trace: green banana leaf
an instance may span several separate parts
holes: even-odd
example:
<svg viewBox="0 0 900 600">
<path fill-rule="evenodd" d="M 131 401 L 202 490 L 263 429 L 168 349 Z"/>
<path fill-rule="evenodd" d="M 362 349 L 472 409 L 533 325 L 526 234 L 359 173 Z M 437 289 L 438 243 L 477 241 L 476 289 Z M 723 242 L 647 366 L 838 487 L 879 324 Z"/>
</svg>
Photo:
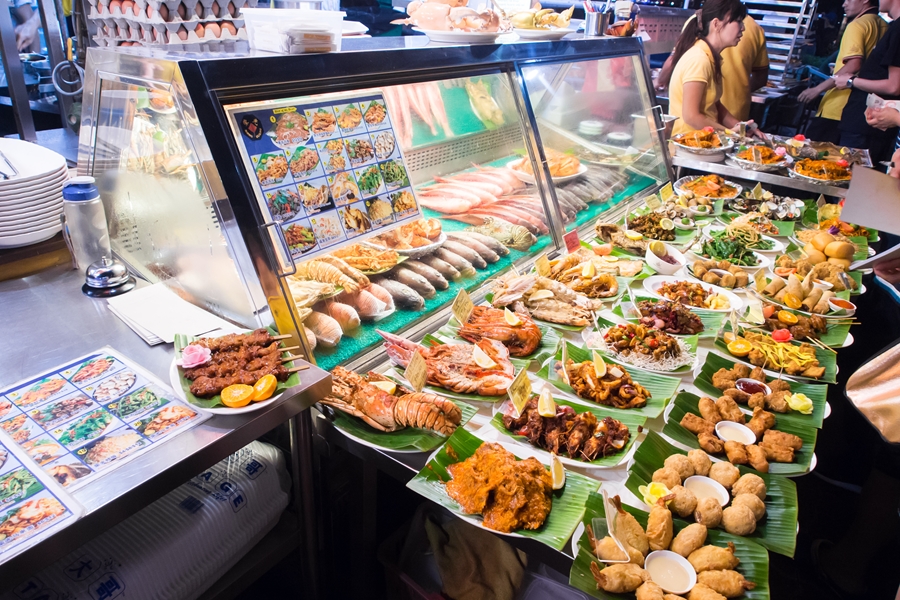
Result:
<svg viewBox="0 0 900 600">
<path fill-rule="evenodd" d="M 799 425 L 794 421 L 782 420 L 780 415 L 776 414 L 776 423 L 774 429 L 796 435 L 803 440 L 803 447 L 794 454 L 795 462 L 791 463 L 769 462 L 769 473 L 787 475 L 800 475 L 809 471 L 817 437 L 817 429 L 809 425 Z M 697 436 L 680 425 L 681 420 L 687 412 L 700 416 L 698 405 L 699 397 L 691 393 L 683 391 L 676 396 L 673 407 L 662 431 L 668 437 L 691 448 L 700 448 Z M 724 454 L 718 457 L 725 459 Z"/>
<path fill-rule="evenodd" d="M 841 324 L 831 319 L 826 319 L 826 331 L 819 336 L 818 340 L 830 347 L 835 348 L 841 348 L 845 342 L 850 331 L 850 323 L 845 323 Z M 808 313 L 784 307 L 780 309 L 798 315 L 808 316 Z"/>
<path fill-rule="evenodd" d="M 616 418 L 620 415 L 640 415 L 647 418 L 654 418 L 662 414 L 668 401 L 677 391 L 681 383 L 679 378 L 637 369 L 610 358 L 605 358 L 605 363 L 618 365 L 631 375 L 632 379 L 644 387 L 651 395 L 644 407 L 638 408 L 623 409 L 606 406 L 603 409 L 608 411 Z M 575 391 L 559 377 L 552 365 L 562 360 L 562 350 L 560 347 L 555 357 L 547 360 L 536 375 L 540 378 L 551 383 L 558 389 L 578 397 Z M 566 340 L 568 357 L 575 362 L 592 361 L 591 351 L 578 347 Z M 586 399 L 582 402 L 591 402 Z"/>
<path fill-rule="evenodd" d="M 192 394 L 190 390 L 191 381 L 186 378 L 182 369 L 178 366 L 181 386 L 186 398 L 189 403 L 202 408 L 211 408 L 226 407 L 222 404 L 220 393 L 210 398 L 199 398 Z M 182 349 L 201 338 L 177 333 L 174 338 L 174 346 L 176 353 L 176 359 L 180 360 Z M 277 395 L 289 388 L 300 384 L 300 377 L 298 373 L 292 373 L 286 381 L 277 383 L 273 396 Z M 275 327 L 268 327 L 269 333 L 274 336 L 279 335 Z M 294 366 L 293 361 L 283 364 L 287 369 Z M 290 352 L 282 352 L 281 357 L 289 356 Z"/>
<path fill-rule="evenodd" d="M 712 311 L 691 307 L 685 307 L 698 316 L 703 324 L 704 328 L 699 334 L 694 334 L 700 339 L 714 339 L 723 325 L 727 317 L 727 313 L 723 312 Z M 632 314 L 631 309 L 634 304 L 624 299 L 613 307 L 612 312 L 632 323 L 636 323 L 640 320 Z M 645 300 L 654 302 L 661 301 L 657 298 L 639 294 L 632 292 L 633 303 L 637 303 Z M 671 334 L 683 338 L 692 337 L 683 335 Z"/>
<path fill-rule="evenodd" d="M 767 512 L 765 517 L 758 522 L 755 532 L 744 537 L 765 547 L 774 552 L 790 557 L 794 556 L 796 545 L 798 506 L 797 492 L 795 483 L 782 475 L 759 473 L 740 465 L 741 474 L 756 473 L 766 482 L 767 494 L 765 501 Z M 650 431 L 635 453 L 630 475 L 624 485 L 638 498 L 643 497 L 638 488 L 651 482 L 653 472 L 663 466 L 666 458 L 673 454 L 688 454 L 666 441 L 660 434 Z"/>
<path fill-rule="evenodd" d="M 795 221 L 778 221 L 772 220 L 771 223 L 778 229 L 778 233 L 776 237 L 789 237 L 794 235 L 796 223 Z M 718 220 L 722 223 L 726 225 L 730 224 L 735 219 L 742 215 L 741 214 L 733 211 L 727 211 L 718 217 Z"/>
<path fill-rule="evenodd" d="M 737 570 L 748 580 L 756 584 L 754 589 L 746 591 L 741 597 L 750 600 L 766 600 L 770 599 L 769 582 L 769 557 L 765 548 L 744 538 L 732 535 L 720 530 L 710 530 L 705 544 L 726 547 L 729 541 L 734 544 L 735 554 L 740 560 Z M 596 562 L 602 567 L 590 548 L 587 530 L 578 541 L 578 553 L 570 571 L 569 584 L 574 587 L 594 597 L 604 600 L 629 600 L 635 598 L 635 594 L 613 594 L 598 589 L 590 570 L 591 563 Z M 600 538 L 607 536 L 606 517 L 602 496 L 598 493 L 594 493 L 589 496 L 583 521 L 586 526 L 593 523 L 596 517 L 602 522 L 603 528 L 593 533 Z M 623 509 L 632 514 L 642 527 L 646 527 L 649 513 L 633 507 L 623 504 Z M 672 523 L 677 534 L 689 523 L 675 518 Z"/>
<path fill-rule="evenodd" d="M 553 492 L 551 511 L 542 526 L 536 530 L 516 530 L 515 534 L 540 541 L 557 550 L 562 550 L 583 516 L 588 495 L 598 489 L 600 482 L 574 472 L 566 470 L 566 483 L 562 489 Z M 447 467 L 452 464 L 463 461 L 473 455 L 484 442 L 480 439 L 462 428 L 458 428 L 448 441 L 415 477 L 406 486 L 431 501 L 441 505 L 459 516 L 465 516 L 460 507 L 447 493 L 444 482 L 451 480 Z M 480 515 L 471 515 L 476 521 L 481 521 Z"/>
<path fill-rule="evenodd" d="M 792 422 L 800 426 L 822 427 L 827 403 L 827 385 L 789 381 L 792 393 L 803 393 L 813 402 L 813 414 L 807 415 L 794 411 L 783 414 L 776 414 L 779 423 L 784 422 Z M 721 396 L 722 392 L 712 384 L 712 376 L 720 369 L 732 369 L 736 363 L 732 360 L 714 352 L 709 352 L 698 376 L 694 381 L 694 385 L 700 390 L 715 399 Z M 777 379 L 767 375 L 767 382 Z"/>
<path fill-rule="evenodd" d="M 553 328 L 543 325 L 537 326 L 541 332 L 541 341 L 537 349 L 531 354 L 518 359 L 525 361 L 533 361 L 541 363 L 551 356 L 554 355 L 561 339 L 559 333 Z M 470 343 L 459 336 L 459 324 L 455 317 L 451 316 L 447 324 L 438 330 L 435 335 L 451 341 Z"/>
<path fill-rule="evenodd" d="M 683 365 L 671 371 L 658 371 L 632 365 L 624 359 L 608 351 L 597 349 L 603 356 L 613 358 L 621 364 L 644 371 L 680 374 L 688 373 L 693 370 L 696 359 L 689 364 Z M 680 340 L 684 342 L 691 354 L 696 357 L 699 341 L 699 335 L 695 334 L 690 336 L 678 336 Z M 614 323 L 601 317 L 597 317 L 597 324 L 600 332 L 617 325 Z M 727 313 L 720 313 L 724 315 Z"/>
<path fill-rule="evenodd" d="M 836 354 L 833 350 L 828 350 L 813 346 L 815 351 L 816 358 L 821 366 L 825 367 L 825 372 L 823 376 L 817 379 L 795 375 L 785 375 L 789 378 L 800 381 L 817 382 L 836 383 L 837 367 L 836 358 Z M 730 356 L 727 345 L 722 336 L 716 337 L 715 347 L 726 356 Z M 747 358 L 733 357 L 737 360 L 753 367 Z M 773 372 L 779 372 L 779 369 L 775 369 L 768 367 L 762 367 Z M 730 332 L 730 323 L 725 323 L 725 330 Z M 800 342 L 792 341 L 791 344 L 795 346 L 800 346 Z"/>
<path fill-rule="evenodd" d="M 557 405 L 570 407 L 578 414 L 589 412 L 593 413 L 599 422 L 606 417 L 611 417 L 618 420 L 628 427 L 631 435 L 627 443 L 620 451 L 613 455 L 598 458 L 592 461 L 584 461 L 573 459 L 580 463 L 606 467 L 613 467 L 621 463 L 625 458 L 634 444 L 641 427 L 646 423 L 646 417 L 641 415 L 622 414 L 604 407 L 589 407 L 582 404 L 568 401 L 560 397 L 553 396 Z M 496 412 L 491 421 L 491 425 L 501 433 L 523 444 L 545 453 L 549 457 L 549 452 L 530 443 L 526 436 L 518 435 L 507 429 L 503 423 L 503 412 Z M 560 457 L 567 457 L 565 449 L 561 448 Z"/>
</svg>

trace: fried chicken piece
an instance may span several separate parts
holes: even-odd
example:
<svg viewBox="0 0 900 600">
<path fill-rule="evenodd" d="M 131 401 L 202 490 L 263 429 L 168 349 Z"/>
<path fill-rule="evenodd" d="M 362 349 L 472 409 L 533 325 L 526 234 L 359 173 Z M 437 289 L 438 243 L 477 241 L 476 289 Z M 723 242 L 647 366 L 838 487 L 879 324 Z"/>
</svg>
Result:
<svg viewBox="0 0 900 600">
<path fill-rule="evenodd" d="M 824 366 L 810 366 L 801 372 L 800 374 L 805 377 L 817 379 L 822 377 L 825 373 L 826 369 Z"/>
<path fill-rule="evenodd" d="M 715 402 L 713 399 L 706 397 L 699 398 L 698 406 L 701 416 L 703 419 L 715 424 L 723 420 L 722 416 L 718 410 Z"/>
<path fill-rule="evenodd" d="M 753 379 L 766 384 L 766 376 L 762 368 L 758 367 L 754 367 L 751 371 L 748 376 L 751 379 Z"/>
<path fill-rule="evenodd" d="M 784 391 L 789 392 L 791 391 L 790 383 L 784 380 L 776 379 L 767 383 L 772 392 Z"/>
<path fill-rule="evenodd" d="M 736 378 L 748 378 L 751 372 L 751 368 L 741 363 L 736 363 L 732 369 L 736 376 Z"/>
<path fill-rule="evenodd" d="M 733 371 L 721 367 L 712 377 L 712 385 L 718 389 L 723 391 L 735 388 L 735 382 L 738 377 Z"/>
<path fill-rule="evenodd" d="M 723 395 L 728 397 L 732 399 L 737 403 L 742 404 L 747 404 L 750 398 L 750 394 L 736 388 L 725 390 Z"/>
<path fill-rule="evenodd" d="M 715 430 L 715 425 L 712 423 L 692 413 L 686 413 L 681 419 L 680 423 L 682 427 L 695 434 L 705 433 L 712 434 Z"/>
<path fill-rule="evenodd" d="M 724 447 L 728 461 L 736 465 L 748 464 L 749 460 L 748 454 L 743 443 L 730 440 L 725 442 Z"/>
<path fill-rule="evenodd" d="M 737 567 L 740 561 L 734 554 L 735 549 L 733 542 L 728 542 L 728 548 L 711 545 L 704 546 L 694 551 L 688 556 L 688 560 L 698 573 L 711 570 L 724 570 L 733 569 Z"/>
<path fill-rule="evenodd" d="M 765 451 L 758 446 L 754 444 L 752 445 L 747 445 L 746 449 L 750 466 L 760 472 L 767 473 L 769 470 L 769 464 L 767 460 Z"/>
<path fill-rule="evenodd" d="M 723 420 L 744 424 L 745 422 L 745 416 L 736 402 L 731 397 L 723 396 L 716 400 L 715 404 Z"/>
<path fill-rule="evenodd" d="M 771 411 L 779 413 L 786 413 L 790 410 L 786 398 L 791 392 L 779 391 L 777 392 L 773 392 L 765 397 L 765 408 Z"/>
<path fill-rule="evenodd" d="M 758 440 L 761 439 L 764 433 L 775 425 L 775 415 L 760 408 L 755 408 L 752 417 L 746 424 L 754 433 Z"/>
<path fill-rule="evenodd" d="M 764 408 L 766 403 L 766 397 L 764 393 L 758 392 L 759 393 L 752 394 L 748 400 L 747 404 L 749 408 L 754 409 L 758 407 L 760 408 Z"/>
<path fill-rule="evenodd" d="M 758 445 L 765 452 L 767 460 L 771 462 L 788 463 L 794 462 L 794 452 L 793 448 L 770 443 L 768 444 L 764 441 Z"/>
<path fill-rule="evenodd" d="M 765 432 L 763 442 L 778 445 L 789 447 L 796 451 L 800 450 L 803 445 L 803 440 L 798 436 L 773 429 L 770 429 Z"/>
<path fill-rule="evenodd" d="M 707 432 L 701 432 L 698 436 L 698 441 L 701 448 L 707 453 L 716 455 L 724 453 L 724 446 L 721 440 L 714 435 Z"/>
<path fill-rule="evenodd" d="M 747 355 L 747 360 L 752 364 L 756 366 L 761 366 L 766 364 L 767 360 L 765 356 L 762 352 L 755 348 Z"/>
</svg>

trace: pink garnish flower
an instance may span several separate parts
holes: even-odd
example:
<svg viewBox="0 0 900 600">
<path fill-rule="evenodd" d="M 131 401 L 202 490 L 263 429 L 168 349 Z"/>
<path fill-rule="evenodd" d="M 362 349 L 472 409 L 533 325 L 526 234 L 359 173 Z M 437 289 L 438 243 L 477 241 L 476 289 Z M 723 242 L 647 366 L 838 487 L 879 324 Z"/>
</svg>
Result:
<svg viewBox="0 0 900 600">
<path fill-rule="evenodd" d="M 182 350 L 182 358 L 176 364 L 184 368 L 193 368 L 209 362 L 211 355 L 210 349 L 197 344 L 190 344 Z"/>
<path fill-rule="evenodd" d="M 775 149 L 775 153 L 779 156 L 784 156 L 786 153 L 786 149 L 780 146 Z"/>
<path fill-rule="evenodd" d="M 844 159 L 838 159 L 840 160 L 836 161 L 839 166 L 844 167 L 846 167 L 850 164 Z"/>
</svg>

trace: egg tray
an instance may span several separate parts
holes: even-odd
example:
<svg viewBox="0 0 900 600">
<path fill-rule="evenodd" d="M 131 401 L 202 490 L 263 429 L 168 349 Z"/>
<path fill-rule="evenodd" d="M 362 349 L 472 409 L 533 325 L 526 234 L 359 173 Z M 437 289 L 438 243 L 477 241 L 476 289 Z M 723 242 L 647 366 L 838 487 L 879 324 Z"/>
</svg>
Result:
<svg viewBox="0 0 900 600">
<path fill-rule="evenodd" d="M 239 28 L 236 35 L 228 31 L 222 32 L 219 37 L 206 31 L 204 37 L 200 37 L 196 31 L 198 24 L 177 24 L 174 31 L 169 31 L 164 28 L 160 30 L 152 26 L 142 24 L 138 26 L 128 26 L 114 30 L 100 31 L 94 38 L 98 45 L 105 47 L 112 47 L 136 44 L 143 46 L 151 46 L 169 50 L 192 51 L 222 51 L 231 52 L 249 48 L 246 29 Z M 187 30 L 185 40 L 178 36 L 178 31 L 183 25 Z"/>
<path fill-rule="evenodd" d="M 259 0 L 229 0 L 225 7 L 217 0 L 135 0 L 134 5 L 137 9 L 137 14 L 132 10 L 123 10 L 120 4 L 109 6 L 111 0 L 89 0 L 90 8 L 88 17 L 94 21 L 113 22 L 121 26 L 128 22 L 149 23 L 153 24 L 174 23 L 233 21 L 241 18 L 241 11 L 244 7 L 255 8 Z M 185 16 L 190 15 L 187 19 L 181 17 L 177 9 L 182 3 L 185 7 Z M 160 6 L 166 6 L 167 18 L 160 16 Z M 213 12 L 213 3 L 218 3 L 218 14 Z M 234 15 L 227 8 L 229 4 L 234 6 Z M 150 11 L 148 16 L 148 6 Z"/>
<path fill-rule="evenodd" d="M 200 52 L 240 53 L 249 51 L 249 43 L 245 40 L 240 39 L 232 41 L 228 40 L 204 40 L 200 43 L 149 42 L 139 41 L 119 40 L 115 38 L 97 35 L 92 38 L 99 47 L 110 47 L 137 46 L 168 51 Z"/>
<path fill-rule="evenodd" d="M 200 21 L 177 23 L 148 23 L 132 22 L 105 24 L 99 29 L 106 38 L 114 38 L 119 41 L 133 41 L 153 43 L 166 43 L 170 41 L 177 43 L 219 40 L 242 40 L 247 39 L 246 31 L 243 18 L 223 21 Z M 208 28 L 215 23 L 220 27 L 220 36 L 209 32 Z M 225 22 L 235 27 L 235 32 L 226 31 L 222 26 Z M 185 38 L 179 37 L 179 31 L 184 28 Z M 201 26 L 203 26 L 203 35 L 198 34 Z"/>
</svg>

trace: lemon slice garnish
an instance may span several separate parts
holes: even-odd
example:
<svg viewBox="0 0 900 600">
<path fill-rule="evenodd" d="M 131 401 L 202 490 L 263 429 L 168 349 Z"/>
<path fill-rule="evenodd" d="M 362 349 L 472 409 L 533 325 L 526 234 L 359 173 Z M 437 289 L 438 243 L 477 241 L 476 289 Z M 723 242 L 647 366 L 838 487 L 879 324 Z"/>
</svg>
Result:
<svg viewBox="0 0 900 600">
<path fill-rule="evenodd" d="M 566 475 L 565 474 L 565 469 L 559 457 L 555 454 L 551 453 L 550 468 L 552 480 L 552 490 L 559 490 L 563 488 L 565 484 Z"/>
<path fill-rule="evenodd" d="M 541 391 L 538 402 L 538 414 L 543 417 L 551 418 L 556 416 L 557 408 L 555 402 L 552 397 L 550 390 L 545 386 Z"/>
<path fill-rule="evenodd" d="M 394 394 L 397 388 L 396 384 L 392 381 L 374 381 L 370 384 L 384 391 L 389 394 Z"/>
<path fill-rule="evenodd" d="M 549 290 L 538 290 L 531 295 L 527 300 L 535 301 L 545 299 L 553 298 L 554 294 Z"/>
<path fill-rule="evenodd" d="M 650 242 L 649 248 L 653 254 L 660 258 L 666 257 L 667 253 L 665 244 L 661 241 L 657 241 Z"/>
<path fill-rule="evenodd" d="M 626 230 L 624 233 L 627 238 L 634 241 L 638 241 L 642 239 L 643 235 L 639 232 L 631 230 Z"/>
<path fill-rule="evenodd" d="M 517 326 L 522 324 L 521 319 L 514 313 L 507 308 L 504 308 L 504 318 L 507 323 L 511 326 Z"/>
<path fill-rule="evenodd" d="M 668 218 L 664 218 L 660 220 L 660 226 L 663 230 L 667 230 L 667 231 L 675 229 L 675 224 L 673 220 Z"/>
<path fill-rule="evenodd" d="M 497 363 L 491 359 L 477 344 L 473 348 L 473 359 L 476 364 L 480 367 L 485 369 L 495 367 Z"/>
<path fill-rule="evenodd" d="M 609 255 L 601 257 L 605 262 L 607 262 L 611 263 L 619 261 L 619 257 L 612 255 Z"/>
<path fill-rule="evenodd" d="M 595 373 L 597 377 L 602 379 L 607 373 L 607 367 L 605 362 L 602 357 L 596 351 L 592 351 L 592 356 Z"/>
<path fill-rule="evenodd" d="M 582 269 L 582 278 L 593 278 L 596 274 L 596 268 L 592 261 L 588 261 L 583 264 Z"/>
</svg>

